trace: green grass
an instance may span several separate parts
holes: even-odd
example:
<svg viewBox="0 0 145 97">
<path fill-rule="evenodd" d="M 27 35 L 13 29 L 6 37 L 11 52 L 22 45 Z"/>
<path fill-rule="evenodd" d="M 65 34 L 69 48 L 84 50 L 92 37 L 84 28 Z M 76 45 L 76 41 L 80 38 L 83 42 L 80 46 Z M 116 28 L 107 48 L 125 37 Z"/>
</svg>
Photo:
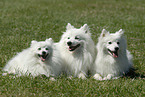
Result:
<svg viewBox="0 0 145 97">
<path fill-rule="evenodd" d="M 11 76 L 0 76 L 0 96 L 31 96 L 80 96 L 121 96 L 140 97 L 145 95 L 145 77 L 141 77 L 145 75 L 145 50 L 144 52 L 145 44 L 145 0 L 0 0 L 0 53 L 0 72 L 4 66 L 9 59 L 13 57 L 16 53 L 22 51 L 22 49 L 28 48 L 31 40 L 44 40 L 47 38 L 51 37 L 57 42 L 59 41 L 62 34 L 65 30 L 65 28 L 68 22 L 76 27 L 80 27 L 82 25 L 86 23 L 90 26 L 90 28 L 94 42 L 97 43 L 97 39 L 100 34 L 103 27 L 111 32 L 114 32 L 122 28 L 125 30 L 125 34 L 127 37 L 128 44 L 128 48 L 134 56 L 134 67 L 137 69 L 136 72 L 138 75 L 133 78 L 127 77 L 120 78 L 116 80 L 104 81 L 97 81 L 91 78 L 86 79 L 88 80 L 83 80 L 76 78 L 71 80 L 64 77 L 59 78 L 55 81 L 49 81 L 49 78 L 43 77 L 29 78 L 31 77 L 22 77 L 14 78 Z"/>
</svg>

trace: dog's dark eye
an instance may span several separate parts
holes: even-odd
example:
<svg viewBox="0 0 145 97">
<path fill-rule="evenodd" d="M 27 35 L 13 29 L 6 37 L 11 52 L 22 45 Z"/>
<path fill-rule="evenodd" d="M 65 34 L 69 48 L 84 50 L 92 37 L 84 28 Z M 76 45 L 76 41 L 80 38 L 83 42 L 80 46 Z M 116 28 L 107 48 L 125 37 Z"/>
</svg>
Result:
<svg viewBox="0 0 145 97">
<path fill-rule="evenodd" d="M 67 38 L 70 39 L 70 37 Z"/>
<path fill-rule="evenodd" d="M 41 50 L 41 48 L 38 48 L 38 50 Z"/>
<path fill-rule="evenodd" d="M 120 42 L 117 42 L 117 44 L 120 44 Z"/>
<path fill-rule="evenodd" d="M 78 35 L 77 37 L 76 35 L 75 39 L 79 39 Z"/>
<path fill-rule="evenodd" d="M 108 42 L 108 44 L 112 44 L 112 42 Z"/>
<path fill-rule="evenodd" d="M 50 50 L 47 48 L 45 48 L 45 50 Z"/>
</svg>

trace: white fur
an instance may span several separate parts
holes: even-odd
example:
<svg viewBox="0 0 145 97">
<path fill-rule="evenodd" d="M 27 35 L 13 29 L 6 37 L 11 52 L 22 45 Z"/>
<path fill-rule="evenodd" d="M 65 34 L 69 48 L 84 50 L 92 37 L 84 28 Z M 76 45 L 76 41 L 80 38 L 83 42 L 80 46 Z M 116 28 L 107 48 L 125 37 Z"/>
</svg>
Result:
<svg viewBox="0 0 145 97">
<path fill-rule="evenodd" d="M 96 74 L 94 76 L 95 79 L 98 80 L 107 80 L 112 78 L 116 79 L 117 78 L 125 73 L 127 73 L 132 66 L 133 65 L 132 62 L 132 56 L 128 50 L 127 49 L 127 45 L 125 37 L 123 35 L 124 33 L 121 28 L 120 30 L 113 34 L 113 33 L 111 34 L 107 31 L 104 29 L 103 29 L 101 34 L 98 40 L 97 47 L 97 53 L 98 51 L 95 63 L 95 69 L 94 67 Z M 119 47 L 118 53 L 118 57 L 113 57 L 113 55 L 111 55 L 108 51 L 109 48 L 111 51 L 115 51 L 116 46 L 118 49 Z M 110 44 L 108 43 L 111 42 Z"/>
<path fill-rule="evenodd" d="M 50 75 L 55 76 L 59 75 L 59 74 L 61 70 L 61 59 L 60 59 L 58 50 L 53 46 L 53 42 L 51 38 L 47 39 L 45 40 L 47 41 L 36 42 L 38 41 L 32 41 L 31 44 L 30 48 L 26 49 L 19 53 L 10 60 L 3 69 L 3 71 L 8 71 L 6 72 L 11 73 L 18 74 L 18 76 L 25 75 L 29 75 L 34 76 L 34 77 L 39 75 L 42 74 L 46 75 L 48 78 Z M 41 57 L 38 57 L 38 54 L 42 54 L 43 50 L 44 51 L 48 54 L 48 56 L 44 62 L 39 58 Z M 37 50 L 40 48 L 41 48 L 41 50 Z M 48 48 L 48 50 L 45 49 Z M 5 76 L 5 73 L 4 74 Z"/>
<path fill-rule="evenodd" d="M 66 32 L 64 32 L 59 43 L 57 43 L 57 45 L 59 49 L 63 60 L 64 60 L 65 64 L 65 70 L 69 76 L 73 75 L 74 77 L 78 77 L 84 79 L 87 74 L 88 70 L 91 68 L 95 58 L 95 46 L 93 40 L 91 39 L 91 35 L 88 28 L 87 24 L 85 24 L 79 29 L 74 28 L 69 22 L 68 25 L 66 27 Z M 69 45 L 68 47 L 67 42 L 71 42 L 73 47 L 80 44 L 80 46 L 73 51 L 69 51 Z"/>
</svg>

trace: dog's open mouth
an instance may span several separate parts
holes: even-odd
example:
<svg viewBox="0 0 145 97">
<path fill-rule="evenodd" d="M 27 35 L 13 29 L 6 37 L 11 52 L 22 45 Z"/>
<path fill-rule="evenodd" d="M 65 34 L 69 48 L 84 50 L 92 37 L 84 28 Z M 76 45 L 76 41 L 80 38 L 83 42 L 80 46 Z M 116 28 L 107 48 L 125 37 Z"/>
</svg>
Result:
<svg viewBox="0 0 145 97">
<path fill-rule="evenodd" d="M 110 53 L 113 57 L 117 58 L 118 56 L 118 50 L 116 51 L 112 51 L 109 49 L 108 48 L 109 55 Z"/>
<path fill-rule="evenodd" d="M 38 55 L 40 58 L 42 62 L 44 62 L 48 56 L 48 54 L 44 54 L 42 55 L 38 54 Z"/>
<path fill-rule="evenodd" d="M 69 51 L 73 51 L 81 45 L 79 44 L 75 46 L 69 46 Z"/>
</svg>

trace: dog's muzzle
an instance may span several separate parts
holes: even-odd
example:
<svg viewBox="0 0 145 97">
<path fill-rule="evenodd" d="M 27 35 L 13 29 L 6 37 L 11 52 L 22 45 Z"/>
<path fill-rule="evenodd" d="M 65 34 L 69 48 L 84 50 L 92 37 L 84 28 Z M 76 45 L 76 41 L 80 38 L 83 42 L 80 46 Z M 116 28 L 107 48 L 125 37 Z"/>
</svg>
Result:
<svg viewBox="0 0 145 97">
<path fill-rule="evenodd" d="M 79 47 L 81 45 L 79 44 L 75 45 L 77 46 L 72 46 L 72 42 L 68 41 L 70 42 L 67 42 L 67 44 L 69 47 L 69 51 L 73 51 Z"/>
<path fill-rule="evenodd" d="M 42 62 L 44 62 L 48 56 L 50 54 L 48 54 L 44 51 L 43 50 L 42 54 L 38 54 L 38 55 L 40 58 Z"/>
<path fill-rule="evenodd" d="M 110 51 L 112 50 L 108 49 L 109 55 L 110 53 L 113 57 L 117 58 L 118 57 L 118 53 L 119 49 L 118 47 L 115 47 L 115 51 Z"/>
</svg>

